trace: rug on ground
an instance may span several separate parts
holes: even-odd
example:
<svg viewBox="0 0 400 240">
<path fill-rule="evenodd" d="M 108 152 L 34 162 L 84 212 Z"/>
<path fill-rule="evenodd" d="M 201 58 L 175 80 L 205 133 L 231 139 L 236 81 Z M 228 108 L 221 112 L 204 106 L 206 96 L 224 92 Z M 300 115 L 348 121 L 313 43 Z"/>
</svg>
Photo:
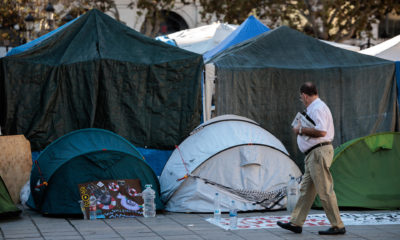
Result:
<svg viewBox="0 0 400 240">
<path fill-rule="evenodd" d="M 341 216 L 343 222 L 345 226 L 356 225 L 372 225 L 395 224 L 400 224 L 400 212 L 387 212 L 383 213 L 368 214 L 352 213 L 342 213 Z M 276 221 L 288 222 L 291 216 L 256 216 L 254 217 L 250 217 L 238 218 L 237 229 L 250 229 L 273 228 L 278 228 Z M 305 223 L 303 227 L 318 226 L 330 226 L 329 220 L 327 218 L 325 214 L 314 214 L 308 216 Z M 209 218 L 205 220 L 222 228 L 227 230 L 230 229 L 229 224 L 229 218 L 221 218 L 221 222 L 215 222 L 214 218 Z"/>
</svg>

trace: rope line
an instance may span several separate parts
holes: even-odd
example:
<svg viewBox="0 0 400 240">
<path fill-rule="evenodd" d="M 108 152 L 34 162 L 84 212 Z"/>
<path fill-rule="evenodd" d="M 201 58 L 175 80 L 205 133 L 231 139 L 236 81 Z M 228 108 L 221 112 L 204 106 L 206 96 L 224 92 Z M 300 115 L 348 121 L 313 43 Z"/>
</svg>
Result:
<svg viewBox="0 0 400 240">
<path fill-rule="evenodd" d="M 177 179 L 177 181 L 180 181 L 185 179 L 189 177 L 189 175 L 190 175 L 185 162 L 179 147 L 178 145 L 175 145 L 175 147 L 178 151 L 180 155 L 182 162 L 183 165 L 186 171 L 186 174 L 181 178 Z"/>
<path fill-rule="evenodd" d="M 35 162 L 35 163 L 38 169 L 39 174 L 42 181 L 42 183 L 36 186 L 35 187 L 35 188 L 39 188 L 43 186 L 47 186 L 48 184 L 44 179 L 42 172 L 36 159 Z"/>
</svg>

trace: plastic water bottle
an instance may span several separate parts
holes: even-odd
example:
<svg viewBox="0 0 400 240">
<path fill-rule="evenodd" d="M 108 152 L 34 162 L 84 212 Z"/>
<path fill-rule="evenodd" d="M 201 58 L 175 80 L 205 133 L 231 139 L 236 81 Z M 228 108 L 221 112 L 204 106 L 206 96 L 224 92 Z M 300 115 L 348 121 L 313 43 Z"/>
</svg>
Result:
<svg viewBox="0 0 400 240">
<path fill-rule="evenodd" d="M 237 220 L 238 222 L 237 213 L 237 209 L 235 205 L 235 201 L 233 199 L 231 202 L 229 214 L 230 225 L 230 229 L 236 229 L 237 227 Z"/>
<path fill-rule="evenodd" d="M 89 199 L 90 204 L 89 207 L 89 219 L 92 220 L 96 220 L 97 216 L 96 212 L 97 210 L 97 201 L 96 197 L 92 194 Z"/>
<path fill-rule="evenodd" d="M 290 214 L 293 211 L 296 205 L 298 198 L 298 184 L 294 176 L 290 176 L 290 179 L 287 186 L 287 210 Z"/>
<path fill-rule="evenodd" d="M 220 222 L 221 218 L 220 200 L 219 194 L 220 193 L 215 193 L 214 202 L 214 221 L 216 222 Z"/>
<path fill-rule="evenodd" d="M 146 217 L 155 217 L 156 213 L 155 198 L 155 191 L 151 188 L 152 186 L 151 184 L 147 184 L 145 185 L 145 189 L 142 193 L 142 197 L 144 202 L 143 205 L 143 216 Z"/>
</svg>

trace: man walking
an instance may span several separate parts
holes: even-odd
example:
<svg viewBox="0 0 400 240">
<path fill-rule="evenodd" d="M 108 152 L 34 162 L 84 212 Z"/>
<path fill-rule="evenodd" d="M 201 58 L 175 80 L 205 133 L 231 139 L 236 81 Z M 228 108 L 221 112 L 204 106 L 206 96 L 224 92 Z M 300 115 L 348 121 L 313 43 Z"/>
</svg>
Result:
<svg viewBox="0 0 400 240">
<path fill-rule="evenodd" d="M 300 196 L 295 208 L 292 213 L 290 223 L 276 222 L 281 227 L 296 233 L 301 233 L 303 225 L 314 201 L 318 193 L 324 210 L 332 227 L 325 231 L 318 231 L 322 235 L 330 235 L 345 234 L 346 230 L 340 216 L 335 193 L 333 187 L 333 180 L 329 169 L 333 159 L 333 147 L 331 143 L 334 137 L 334 127 L 331 113 L 327 105 L 319 98 L 316 86 L 310 82 L 305 82 L 300 89 L 300 98 L 306 108 L 306 113 L 314 124 L 314 128 L 304 127 L 300 123 L 292 129 L 297 136 L 297 141 L 299 149 L 306 155 L 305 160 L 305 171 L 300 190 Z"/>
</svg>

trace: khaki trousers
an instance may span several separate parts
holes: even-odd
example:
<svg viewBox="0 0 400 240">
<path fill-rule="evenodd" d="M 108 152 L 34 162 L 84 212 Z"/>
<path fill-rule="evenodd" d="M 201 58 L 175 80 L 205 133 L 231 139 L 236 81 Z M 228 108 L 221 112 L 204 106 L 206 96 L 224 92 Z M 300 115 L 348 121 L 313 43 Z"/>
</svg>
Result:
<svg viewBox="0 0 400 240">
<path fill-rule="evenodd" d="M 340 213 L 338 208 L 336 196 L 333 187 L 333 180 L 329 169 L 332 163 L 333 157 L 333 145 L 325 145 L 315 149 L 308 154 L 305 159 L 305 171 L 300 190 L 300 197 L 291 216 L 291 222 L 298 226 L 303 226 L 304 223 L 317 194 L 319 195 L 323 208 L 332 227 L 344 228 L 344 225 L 340 217 Z"/>
</svg>

